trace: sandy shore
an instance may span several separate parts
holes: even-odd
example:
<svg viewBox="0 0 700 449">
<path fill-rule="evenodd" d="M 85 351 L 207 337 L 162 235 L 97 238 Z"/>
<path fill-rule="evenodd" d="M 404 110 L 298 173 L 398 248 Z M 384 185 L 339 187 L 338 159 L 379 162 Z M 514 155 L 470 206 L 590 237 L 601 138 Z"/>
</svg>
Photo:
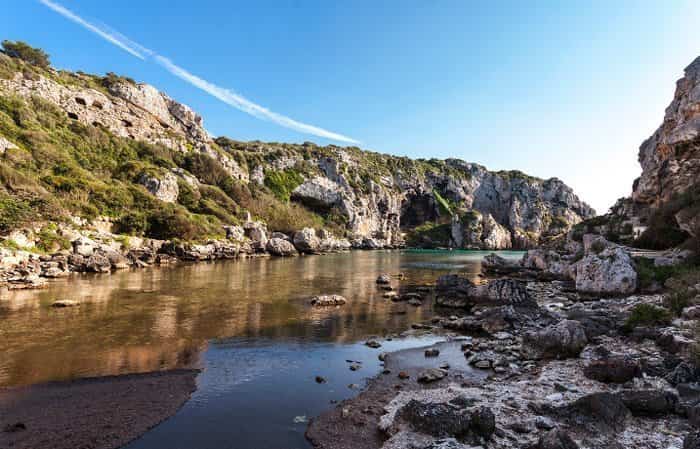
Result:
<svg viewBox="0 0 700 449">
<path fill-rule="evenodd" d="M 200 370 L 192 369 L 182 369 L 159 372 L 83 379 L 64 382 L 54 382 L 24 387 L 0 389 L 0 448 L 25 449 L 109 449 L 121 447 L 172 415 L 184 404 L 196 387 L 195 379 Z"/>
</svg>

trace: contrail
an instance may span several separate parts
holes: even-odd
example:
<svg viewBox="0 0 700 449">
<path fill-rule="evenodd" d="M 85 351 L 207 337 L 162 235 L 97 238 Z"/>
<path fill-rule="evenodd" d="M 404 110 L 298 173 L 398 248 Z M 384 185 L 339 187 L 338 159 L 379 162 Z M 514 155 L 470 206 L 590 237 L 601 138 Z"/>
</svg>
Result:
<svg viewBox="0 0 700 449">
<path fill-rule="evenodd" d="M 360 142 L 347 136 L 305 123 L 300 122 L 270 110 L 247 99 L 234 91 L 221 87 L 195 75 L 174 63 L 169 59 L 135 42 L 123 35 L 104 26 L 98 26 L 89 22 L 61 5 L 51 0 L 39 0 L 39 2 L 61 15 L 87 29 L 139 59 L 144 60 L 150 58 L 172 74 L 225 103 L 257 118 L 275 123 L 279 125 L 299 132 L 333 140 L 354 144 L 359 144 Z"/>
<path fill-rule="evenodd" d="M 134 47 L 141 47 L 137 45 L 129 45 L 133 43 L 123 36 L 119 34 L 106 31 L 88 22 L 61 5 L 53 2 L 50 0 L 38 0 L 43 4 L 63 16 L 100 36 L 111 43 L 121 48 L 139 59 L 145 60 L 145 56 Z"/>
</svg>

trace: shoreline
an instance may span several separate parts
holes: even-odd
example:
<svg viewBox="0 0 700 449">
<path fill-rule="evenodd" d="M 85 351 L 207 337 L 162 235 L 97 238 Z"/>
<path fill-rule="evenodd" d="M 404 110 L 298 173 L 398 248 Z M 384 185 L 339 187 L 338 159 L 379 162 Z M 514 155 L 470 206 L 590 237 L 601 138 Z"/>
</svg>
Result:
<svg viewBox="0 0 700 449">
<path fill-rule="evenodd" d="M 2 419 L 0 434 L 0 447 L 19 449 L 49 448 L 56 449 L 73 449 L 77 447 L 95 449 L 116 449 L 126 445 L 173 415 L 181 408 L 196 390 L 196 379 L 201 370 L 193 367 L 166 371 L 88 378 L 39 384 L 29 386 L 0 388 L 0 415 Z"/>
</svg>

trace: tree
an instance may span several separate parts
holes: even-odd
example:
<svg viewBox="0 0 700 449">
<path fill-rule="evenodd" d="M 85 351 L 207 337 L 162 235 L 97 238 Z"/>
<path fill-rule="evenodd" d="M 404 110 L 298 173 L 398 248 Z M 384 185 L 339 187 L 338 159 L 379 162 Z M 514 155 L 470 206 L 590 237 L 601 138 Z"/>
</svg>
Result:
<svg viewBox="0 0 700 449">
<path fill-rule="evenodd" d="M 32 47 L 24 42 L 18 41 L 13 42 L 5 39 L 2 43 L 3 50 L 8 56 L 20 59 L 32 65 L 47 69 L 50 65 L 49 55 L 47 53 L 40 49 Z"/>
</svg>

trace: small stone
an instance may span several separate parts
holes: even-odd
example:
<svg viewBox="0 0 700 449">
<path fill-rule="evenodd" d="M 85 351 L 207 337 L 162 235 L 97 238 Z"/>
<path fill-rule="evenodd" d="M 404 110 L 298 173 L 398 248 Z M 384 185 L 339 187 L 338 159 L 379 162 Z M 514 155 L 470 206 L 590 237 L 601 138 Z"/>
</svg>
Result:
<svg viewBox="0 0 700 449">
<path fill-rule="evenodd" d="M 388 354 L 385 352 L 381 352 L 378 356 L 378 360 L 384 362 L 386 359 Z"/>
<path fill-rule="evenodd" d="M 315 379 L 316 382 L 320 384 L 325 383 L 326 383 L 326 379 L 324 377 L 320 376 L 316 376 Z"/>
<path fill-rule="evenodd" d="M 448 373 L 444 370 L 435 368 L 430 368 L 419 373 L 417 380 L 421 383 L 428 383 L 436 381 L 442 379 L 447 376 Z"/>
<path fill-rule="evenodd" d="M 71 300 L 65 299 L 67 300 L 57 300 L 53 302 L 51 306 L 55 308 L 75 307 L 80 305 L 80 302 L 76 300 Z"/>
<path fill-rule="evenodd" d="M 410 377 L 410 376 L 407 372 L 403 371 L 402 371 L 398 373 L 398 377 L 401 379 L 409 379 Z"/>
<path fill-rule="evenodd" d="M 439 356 L 440 352 L 437 348 L 428 348 L 430 349 L 426 349 L 424 352 L 425 357 L 435 357 Z"/>
<path fill-rule="evenodd" d="M 545 430 L 549 430 L 553 429 L 556 425 L 554 421 L 551 418 L 543 416 L 537 416 L 535 419 L 535 425 L 538 429 Z"/>
<path fill-rule="evenodd" d="M 418 299 L 413 298 L 408 301 L 408 304 L 413 306 L 416 307 L 422 306 L 422 302 Z"/>
<path fill-rule="evenodd" d="M 357 364 L 351 364 L 349 367 L 350 370 L 352 371 L 356 371 L 360 369 L 361 367 L 361 365 Z"/>
<path fill-rule="evenodd" d="M 365 345 L 371 348 L 375 348 L 374 349 L 381 347 L 381 344 L 375 339 L 370 339 L 365 342 Z"/>
<path fill-rule="evenodd" d="M 474 365 L 475 367 L 481 369 L 487 369 L 491 368 L 491 362 L 488 360 L 479 360 L 474 363 Z"/>
</svg>

